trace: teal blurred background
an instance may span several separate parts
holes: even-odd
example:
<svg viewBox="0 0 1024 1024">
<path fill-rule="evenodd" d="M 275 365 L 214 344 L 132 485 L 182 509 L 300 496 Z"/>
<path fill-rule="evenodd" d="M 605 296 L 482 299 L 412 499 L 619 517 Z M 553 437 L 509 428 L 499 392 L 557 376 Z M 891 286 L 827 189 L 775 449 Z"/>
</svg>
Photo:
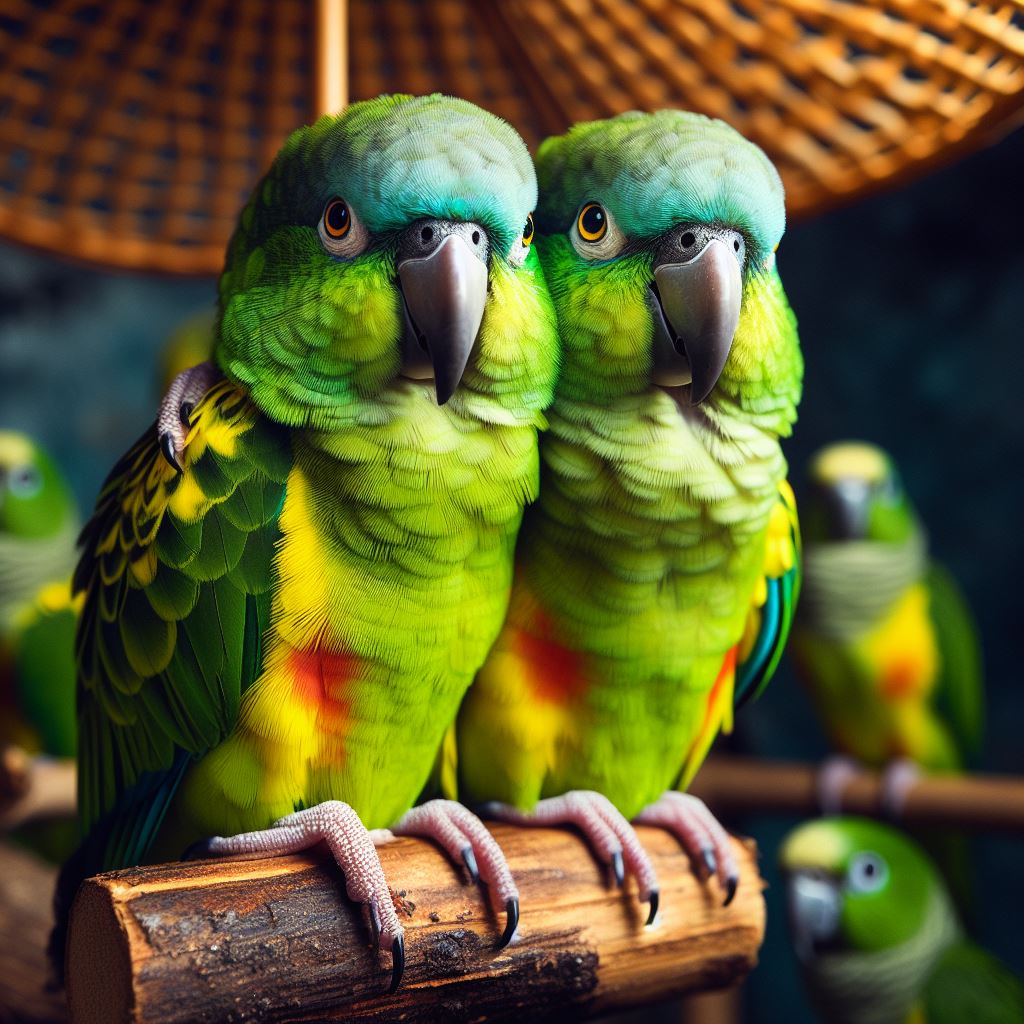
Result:
<svg viewBox="0 0 1024 1024">
<path fill-rule="evenodd" d="M 892 451 L 929 531 L 933 554 L 948 565 L 962 585 L 982 626 L 990 707 L 984 770 L 1024 773 L 1024 693 L 1020 686 L 1019 582 L 1024 574 L 1020 528 L 1024 494 L 1024 416 L 1021 411 L 1024 330 L 1024 234 L 1020 209 L 1024 164 L 1024 134 L 1020 133 L 915 185 L 791 227 L 779 251 L 779 266 L 799 322 L 807 364 L 805 396 L 795 438 L 786 446 L 798 491 L 805 459 L 820 445 L 846 436 L 868 439 Z M 157 356 L 169 331 L 215 301 L 214 280 L 121 275 L 96 271 L 0 244 L 0 426 L 28 431 L 50 448 L 73 482 L 83 513 L 90 507 L 104 474 L 152 418 L 159 393 Z M 778 840 L 795 821 L 753 818 L 736 824 L 759 839 L 768 888 L 769 934 L 760 965 L 747 986 L 746 1019 L 756 1022 L 809 1022 L 785 933 L 781 889 L 773 866 Z M 1024 905 L 1020 841 L 990 838 L 976 843 L 981 938 L 1019 974 L 1024 974 L 1024 952 L 1015 921 Z M 747 751 L 788 758 L 820 758 L 826 750 L 807 704 L 786 667 L 759 703 L 742 713 L 735 743 Z"/>
</svg>

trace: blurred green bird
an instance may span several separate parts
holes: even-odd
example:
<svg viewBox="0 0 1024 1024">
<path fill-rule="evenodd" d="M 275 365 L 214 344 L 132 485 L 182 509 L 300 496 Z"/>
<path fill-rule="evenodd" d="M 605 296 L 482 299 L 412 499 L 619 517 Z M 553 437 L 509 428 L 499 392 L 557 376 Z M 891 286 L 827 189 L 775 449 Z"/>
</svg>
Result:
<svg viewBox="0 0 1024 1024">
<path fill-rule="evenodd" d="M 872 767 L 882 768 L 895 759 L 907 759 L 929 771 L 958 771 L 980 747 L 985 709 L 978 632 L 966 603 L 949 573 L 928 558 L 926 535 L 901 484 L 897 469 L 888 454 L 867 443 L 849 442 L 825 447 L 810 463 L 808 492 L 801 500 L 804 547 L 803 588 L 789 649 L 834 748 Z"/>
<path fill-rule="evenodd" d="M 998 960 L 964 937 L 950 897 L 935 866 L 917 845 L 890 826 L 858 818 L 827 818 L 807 823 L 789 834 L 779 858 L 785 878 L 792 936 L 808 992 L 823 1021 L 833 1024 L 1020 1024 L 1024 1019 L 1024 987 Z"/>
<path fill-rule="evenodd" d="M 76 743 L 74 640 L 76 612 L 70 586 L 79 522 L 72 495 L 53 459 L 28 437 L 16 432 L 0 431 L 0 710 L 0 743 L 14 743 L 30 751 L 73 757 Z"/>
</svg>

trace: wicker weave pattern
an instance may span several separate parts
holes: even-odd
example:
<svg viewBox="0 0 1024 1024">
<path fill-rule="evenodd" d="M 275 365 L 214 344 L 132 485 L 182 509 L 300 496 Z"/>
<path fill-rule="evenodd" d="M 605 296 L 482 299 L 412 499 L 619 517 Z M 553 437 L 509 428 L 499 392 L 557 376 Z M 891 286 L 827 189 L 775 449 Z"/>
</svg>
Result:
<svg viewBox="0 0 1024 1024">
<path fill-rule="evenodd" d="M 808 215 L 975 147 L 1020 120 L 1024 90 L 1024 0 L 563 0 L 349 0 L 351 96 L 355 99 L 395 90 L 453 92 L 474 100 L 512 121 L 531 143 L 576 121 L 633 108 L 687 107 L 725 118 L 765 148 L 781 167 L 793 215 Z M 5 0 L 0 5 L 0 234 L 75 257 L 117 266 L 185 272 L 215 272 L 245 196 L 288 131 L 313 117 L 313 6 L 300 0 Z"/>
</svg>

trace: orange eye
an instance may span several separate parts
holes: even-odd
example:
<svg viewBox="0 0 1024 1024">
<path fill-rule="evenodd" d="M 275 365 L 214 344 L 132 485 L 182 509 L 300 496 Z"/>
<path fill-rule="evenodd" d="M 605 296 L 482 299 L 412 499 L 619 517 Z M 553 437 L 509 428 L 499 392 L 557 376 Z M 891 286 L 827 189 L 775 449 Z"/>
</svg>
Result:
<svg viewBox="0 0 1024 1024">
<path fill-rule="evenodd" d="M 586 204 L 580 211 L 577 221 L 577 230 L 582 239 L 588 242 L 598 242 L 604 237 L 608 229 L 608 219 L 603 207 L 596 203 L 591 202 Z"/>
<path fill-rule="evenodd" d="M 535 229 L 534 220 L 532 214 L 528 214 L 522 237 L 522 244 L 524 248 L 530 246 L 534 237 Z"/>
<path fill-rule="evenodd" d="M 325 233 L 331 239 L 342 239 L 350 232 L 352 219 L 347 203 L 339 198 L 334 198 L 325 207 L 322 219 Z"/>
</svg>

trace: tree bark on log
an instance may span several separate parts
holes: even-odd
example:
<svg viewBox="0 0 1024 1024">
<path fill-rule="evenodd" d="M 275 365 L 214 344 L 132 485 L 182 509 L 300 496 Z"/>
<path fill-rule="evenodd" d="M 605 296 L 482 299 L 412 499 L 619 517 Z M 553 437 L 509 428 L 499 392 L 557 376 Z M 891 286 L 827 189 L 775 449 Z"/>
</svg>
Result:
<svg viewBox="0 0 1024 1024">
<path fill-rule="evenodd" d="M 638 903 L 633 880 L 617 891 L 579 838 L 567 831 L 493 826 L 520 886 L 522 913 L 517 940 L 504 950 L 494 948 L 503 924 L 487 906 L 484 891 L 468 883 L 432 843 L 404 838 L 380 848 L 381 857 L 406 933 L 406 980 L 393 996 L 386 995 L 391 963 L 372 949 L 365 916 L 347 900 L 340 873 L 321 851 L 272 859 L 180 863 L 115 872 L 86 881 L 72 911 L 67 967 L 69 1000 L 75 1024 L 201 1024 L 205 1022 L 529 1020 L 590 1014 L 733 984 L 752 970 L 764 934 L 765 914 L 754 843 L 733 841 L 743 876 L 734 903 L 724 909 L 718 884 L 698 882 L 677 842 L 663 830 L 638 829 L 659 873 L 662 906 L 654 926 L 644 927 L 647 907 Z"/>
</svg>

